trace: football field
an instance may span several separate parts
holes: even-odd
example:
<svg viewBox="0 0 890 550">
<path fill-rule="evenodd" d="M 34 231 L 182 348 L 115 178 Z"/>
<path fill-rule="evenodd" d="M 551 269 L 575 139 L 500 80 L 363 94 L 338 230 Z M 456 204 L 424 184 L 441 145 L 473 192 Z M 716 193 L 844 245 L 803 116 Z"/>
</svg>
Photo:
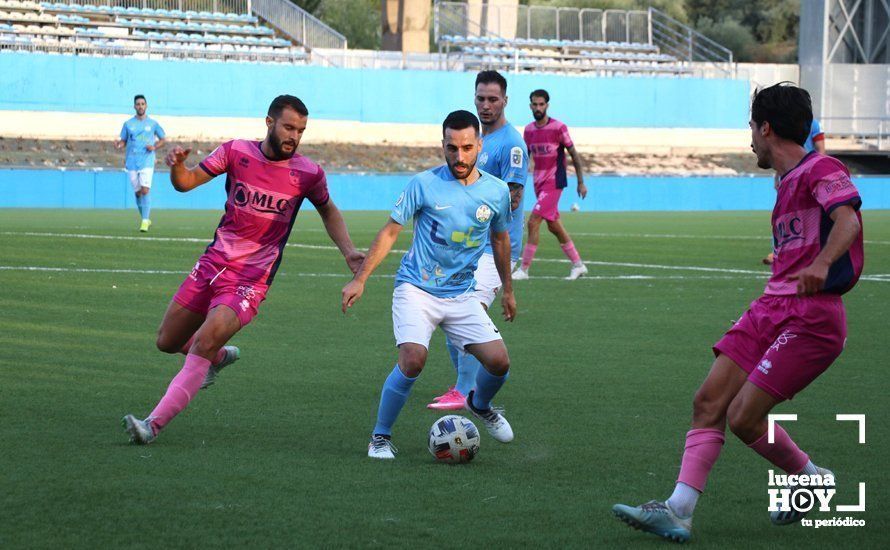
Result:
<svg viewBox="0 0 890 550">
<path fill-rule="evenodd" d="M 770 249 L 768 212 L 566 214 L 563 219 L 591 273 L 575 283 L 562 280 L 569 268 L 554 238 L 544 231 L 530 280 L 515 283 L 519 314 L 512 325 L 501 321 L 499 301 L 492 312 L 512 357 L 511 377 L 496 399 L 514 428 L 516 441 L 499 445 L 483 431 L 480 454 L 467 466 L 435 464 L 426 447 L 427 430 L 440 415 L 425 406 L 454 380 L 441 332 L 434 337 L 427 367 L 394 428 L 397 460 L 384 464 L 365 457 L 381 385 L 396 360 L 390 313 L 392 278 L 401 254 L 392 254 L 368 283 L 363 299 L 345 316 L 340 311 L 340 290 L 351 277 L 311 207 L 297 219 L 281 268 L 257 318 L 233 339 L 243 355 L 148 447 L 130 446 L 119 420 L 125 413 L 147 416 L 183 362 L 154 348 L 156 331 L 169 300 L 213 235 L 220 212 L 156 210 L 152 232 L 139 235 L 136 211 L 0 210 L 0 547 L 294 547 L 651 548 L 668 543 L 628 528 L 610 514 L 613 503 L 636 504 L 669 496 L 677 474 L 694 393 L 712 362 L 711 346 L 762 290 L 768 269 L 759 262 Z M 865 527 L 773 527 L 768 520 L 767 463 L 730 434 L 694 517 L 692 545 L 704 548 L 877 548 L 886 545 L 890 441 L 887 370 L 890 291 L 890 211 L 865 211 L 866 264 L 864 278 L 846 298 L 849 334 L 846 351 L 812 386 L 774 412 L 798 414 L 798 421 L 784 425 L 800 447 L 838 476 L 839 490 L 832 504 L 856 504 L 858 482 L 867 483 L 866 512 L 813 512 L 812 519 L 850 516 L 867 521 Z M 386 212 L 346 212 L 355 245 L 365 249 L 387 218 Z M 837 413 L 866 414 L 866 445 L 857 444 L 856 424 L 834 420 Z M 412 236 L 404 231 L 396 248 L 406 250 Z"/>
</svg>

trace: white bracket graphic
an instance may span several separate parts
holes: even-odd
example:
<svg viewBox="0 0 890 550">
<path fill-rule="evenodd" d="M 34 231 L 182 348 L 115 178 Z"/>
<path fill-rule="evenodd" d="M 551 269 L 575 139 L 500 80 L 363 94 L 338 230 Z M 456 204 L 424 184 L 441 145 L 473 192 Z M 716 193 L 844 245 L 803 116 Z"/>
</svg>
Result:
<svg viewBox="0 0 890 550">
<path fill-rule="evenodd" d="M 797 421 L 798 417 L 797 414 L 768 414 L 768 443 L 773 445 L 775 437 L 775 421 Z"/>
<path fill-rule="evenodd" d="M 865 414 L 836 414 L 836 420 L 840 422 L 845 421 L 854 421 L 858 423 L 859 431 L 859 436 L 858 440 L 859 444 L 865 444 Z"/>
</svg>

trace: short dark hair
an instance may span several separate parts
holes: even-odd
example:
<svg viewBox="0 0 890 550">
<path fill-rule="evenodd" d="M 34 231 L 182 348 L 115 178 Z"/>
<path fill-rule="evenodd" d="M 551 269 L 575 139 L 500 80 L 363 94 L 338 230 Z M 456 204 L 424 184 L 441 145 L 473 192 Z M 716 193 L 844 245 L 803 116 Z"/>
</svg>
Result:
<svg viewBox="0 0 890 550">
<path fill-rule="evenodd" d="M 141 99 L 147 102 L 147 101 L 144 95 L 140 94 L 136 94 L 138 95 L 135 95 L 133 101 L 134 103 L 140 99 Z"/>
<path fill-rule="evenodd" d="M 271 103 L 268 110 L 267 115 L 274 119 L 279 118 L 285 107 L 290 107 L 299 114 L 305 117 L 309 115 L 308 109 L 300 99 L 291 95 L 278 95 Z"/>
<path fill-rule="evenodd" d="M 488 84 L 495 83 L 500 86 L 504 95 L 506 95 L 507 89 L 507 81 L 498 71 L 492 70 L 485 70 L 478 73 L 476 78 L 475 85 L 477 88 L 479 84 Z"/>
<path fill-rule="evenodd" d="M 769 122 L 771 129 L 780 137 L 794 142 L 801 145 L 805 143 L 810 132 L 813 117 L 811 97 L 807 91 L 788 82 L 781 82 L 775 85 L 755 91 L 752 101 L 751 112 L 751 117 L 758 127 L 765 122 Z"/>
<path fill-rule="evenodd" d="M 460 130 L 472 127 L 478 137 L 480 131 L 478 118 L 471 112 L 464 110 L 450 112 L 443 122 L 442 129 L 444 138 L 446 129 Z"/>
<path fill-rule="evenodd" d="M 548 104 L 550 99 L 549 93 L 543 89 L 537 89 L 530 93 L 529 97 L 531 102 L 534 97 L 538 97 L 543 98 Z"/>
</svg>

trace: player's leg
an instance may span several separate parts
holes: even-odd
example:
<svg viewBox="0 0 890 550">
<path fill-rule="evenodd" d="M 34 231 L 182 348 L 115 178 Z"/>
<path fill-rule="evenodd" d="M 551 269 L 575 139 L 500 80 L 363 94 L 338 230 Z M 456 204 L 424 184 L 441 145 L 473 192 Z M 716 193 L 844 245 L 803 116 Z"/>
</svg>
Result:
<svg viewBox="0 0 890 550">
<path fill-rule="evenodd" d="M 135 203 L 140 216 L 140 220 L 144 219 L 143 214 L 143 196 L 141 192 L 141 186 L 139 172 L 136 170 L 127 170 L 127 178 L 133 190 L 135 198 Z"/>
<path fill-rule="evenodd" d="M 466 408 L 484 423 L 487 430 L 497 441 L 508 442 L 513 439 L 512 429 L 502 414 L 491 407 L 491 401 L 506 381 L 510 365 L 509 357 L 499 332 L 485 310 L 481 301 L 475 296 L 467 296 L 462 300 L 455 300 L 448 303 L 441 325 L 442 329 L 454 342 L 475 358 L 482 365 L 477 370 L 473 389 L 469 393 L 466 400 Z"/>
<path fill-rule="evenodd" d="M 457 372 L 457 379 L 454 387 L 428 405 L 428 408 L 439 410 L 459 410 L 464 408 L 465 398 L 474 387 L 477 373 L 481 365 L 478 360 L 453 342 L 446 332 L 446 343 Z M 500 288 L 501 282 L 492 254 L 485 253 L 480 257 L 475 274 L 476 288 L 474 295 L 481 303 L 486 311 L 495 298 Z"/>
<path fill-rule="evenodd" d="M 150 443 L 163 428 L 188 405 L 200 388 L 211 366 L 211 361 L 230 338 L 240 330 L 241 322 L 233 309 L 224 305 L 219 305 L 210 310 L 206 318 L 196 332 L 182 369 L 172 380 L 165 394 L 145 421 L 137 421 L 131 414 L 124 418 L 124 424 L 131 437 L 131 441 L 142 444 Z"/>
<path fill-rule="evenodd" d="M 512 441 L 514 437 L 512 428 L 504 416 L 492 407 L 491 401 L 505 383 L 509 375 L 510 361 L 506 347 L 501 339 L 482 343 L 466 345 L 467 352 L 480 362 L 481 367 L 477 371 L 474 389 L 469 394 L 466 401 L 466 407 L 473 415 L 482 420 L 489 434 L 498 441 L 505 443 Z"/>
<path fill-rule="evenodd" d="M 198 311 L 184 307 L 174 299 L 169 304 L 159 328 L 156 343 L 158 350 L 167 353 L 180 353 L 186 356 L 193 345 L 193 338 L 196 332 L 206 319 L 206 314 L 197 312 L 204 308 L 196 308 Z M 212 364 L 221 369 L 223 364 L 227 365 L 238 359 L 238 349 L 233 346 L 223 346 L 212 360 Z M 185 296 L 182 290 L 176 294 L 181 297 Z M 183 287 L 190 286 L 188 279 Z M 209 304 L 205 307 L 209 308 Z"/>
<path fill-rule="evenodd" d="M 725 439 L 724 433 L 728 408 L 734 397 L 744 384 L 749 374 L 728 356 L 721 353 L 715 360 L 707 377 L 696 393 L 693 402 L 692 428 L 686 435 L 686 442 L 681 464 L 680 473 L 672 495 L 664 502 L 653 500 L 639 506 L 631 506 L 620 504 L 613 506 L 613 513 L 623 521 L 635 527 L 668 539 L 682 542 L 690 538 L 692 514 L 699 496 L 704 489 L 709 473 L 718 458 Z"/>
<path fill-rule="evenodd" d="M 440 319 L 438 299 L 405 282 L 394 289 L 392 310 L 394 334 L 398 348 L 398 361 L 384 382 L 378 407 L 377 418 L 368 447 L 368 457 L 380 459 L 394 459 L 396 450 L 391 441 L 392 428 L 399 414 L 406 402 L 417 378 L 425 366 L 430 338 Z"/>
<path fill-rule="evenodd" d="M 152 183 L 153 169 L 142 169 L 138 173 L 140 187 L 138 192 L 141 196 L 141 208 L 142 222 L 140 227 L 140 231 L 145 232 L 149 229 L 152 223 L 150 219 L 151 201 L 150 194 L 150 190 Z"/>
<path fill-rule="evenodd" d="M 529 216 L 527 223 L 528 238 L 522 253 L 520 266 L 513 275 L 513 280 L 524 280 L 528 278 L 528 272 L 537 250 L 539 242 L 540 228 L 543 219 L 540 215 L 533 211 Z"/>
<path fill-rule="evenodd" d="M 572 268 L 568 277 L 569 280 L 574 280 L 588 273 L 587 267 L 583 263 L 579 254 L 570 236 L 559 219 L 557 211 L 557 216 L 552 220 L 547 220 L 548 229 L 557 239 L 562 250 L 572 264 Z"/>
</svg>

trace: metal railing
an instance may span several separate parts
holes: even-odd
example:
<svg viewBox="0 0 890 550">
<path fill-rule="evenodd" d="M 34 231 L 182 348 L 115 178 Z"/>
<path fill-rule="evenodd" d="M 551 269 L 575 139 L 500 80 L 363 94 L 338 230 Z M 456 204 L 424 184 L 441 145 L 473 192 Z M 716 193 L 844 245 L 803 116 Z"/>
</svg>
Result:
<svg viewBox="0 0 890 550">
<path fill-rule="evenodd" d="M 712 64 L 717 68 L 728 75 L 733 74 L 733 55 L 732 51 L 666 14 L 658 9 L 650 7 L 648 13 L 651 39 L 651 43 L 656 46 L 662 51 L 687 62 L 703 62 Z"/>
<path fill-rule="evenodd" d="M 134 8 L 144 8 L 189 11 L 202 11 L 224 13 L 249 14 L 251 0 L 58 0 L 68 4 Z"/>
<path fill-rule="evenodd" d="M 286 0 L 251 0 L 251 8 L 253 12 L 287 36 L 309 49 L 316 48 L 328 48 L 343 49 L 347 48 L 347 41 L 346 37 L 301 8 Z"/>
<path fill-rule="evenodd" d="M 820 117 L 820 122 L 825 133 L 835 137 L 849 137 L 857 139 L 861 144 L 881 150 L 890 149 L 890 117 Z"/>
<path fill-rule="evenodd" d="M 514 5 L 470 5 L 464 2 L 436 1 L 434 8 L 434 35 L 437 42 L 444 35 L 497 37 L 506 39 L 606 41 L 640 43 L 651 43 L 649 19 L 650 15 L 645 11 L 604 10 L 584 8 Z"/>
</svg>

